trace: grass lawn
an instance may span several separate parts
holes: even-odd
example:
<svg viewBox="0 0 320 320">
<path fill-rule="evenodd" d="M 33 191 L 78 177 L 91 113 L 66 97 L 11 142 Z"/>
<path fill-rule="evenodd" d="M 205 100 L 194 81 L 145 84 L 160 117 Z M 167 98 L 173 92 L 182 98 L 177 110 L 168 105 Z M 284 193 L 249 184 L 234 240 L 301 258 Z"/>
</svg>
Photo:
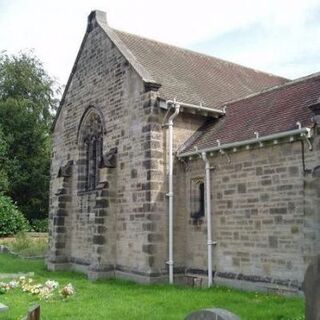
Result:
<svg viewBox="0 0 320 320">
<path fill-rule="evenodd" d="M 227 309 L 239 315 L 242 320 L 247 319 L 258 320 L 269 319 L 304 319 L 304 306 L 303 299 L 297 298 L 287 298 L 279 296 L 244 292 L 224 288 L 196 289 L 165 285 L 140 285 L 129 282 L 112 280 L 108 280 L 93 282 L 88 281 L 83 275 L 72 272 L 46 272 L 43 260 L 25 260 L 6 254 L 0 254 L 0 273 L 29 272 L 34 272 L 36 280 L 43 282 L 49 279 L 58 281 L 62 286 L 70 282 L 75 286 L 76 294 L 65 301 L 56 298 L 48 301 L 40 301 L 37 297 L 23 292 L 19 289 L 13 289 L 0 296 L 0 301 L 10 307 L 9 312 L 0 313 L 0 319 L 13 320 L 19 319 L 33 303 L 37 303 L 41 305 L 42 320 L 53 319 L 64 319 L 71 320 L 88 319 L 92 320 L 123 319 L 182 320 L 190 311 L 208 307 L 219 307 Z"/>
<path fill-rule="evenodd" d="M 48 233 L 24 233 L 22 232 L 14 236 L 0 239 L 0 245 L 4 245 L 8 247 L 10 251 L 18 254 L 25 257 L 45 256 L 48 246 Z"/>
</svg>

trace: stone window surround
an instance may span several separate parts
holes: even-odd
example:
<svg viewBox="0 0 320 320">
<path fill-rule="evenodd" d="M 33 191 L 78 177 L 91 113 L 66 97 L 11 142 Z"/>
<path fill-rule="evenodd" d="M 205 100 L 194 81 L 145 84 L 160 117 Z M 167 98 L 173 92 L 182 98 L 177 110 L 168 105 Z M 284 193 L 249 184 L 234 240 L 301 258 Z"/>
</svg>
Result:
<svg viewBox="0 0 320 320">
<path fill-rule="evenodd" d="M 205 199 L 204 178 L 203 176 L 199 176 L 195 177 L 190 178 L 190 189 L 189 194 L 190 198 L 189 207 L 190 218 L 194 221 L 202 220 L 205 216 L 205 205 L 204 201 Z"/>
<path fill-rule="evenodd" d="M 106 131 L 104 118 L 102 112 L 96 107 L 90 105 L 85 111 L 80 121 L 78 129 L 78 148 L 79 152 L 78 167 L 78 194 L 85 194 L 95 192 L 99 183 L 100 169 L 103 153 L 103 137 Z"/>
</svg>

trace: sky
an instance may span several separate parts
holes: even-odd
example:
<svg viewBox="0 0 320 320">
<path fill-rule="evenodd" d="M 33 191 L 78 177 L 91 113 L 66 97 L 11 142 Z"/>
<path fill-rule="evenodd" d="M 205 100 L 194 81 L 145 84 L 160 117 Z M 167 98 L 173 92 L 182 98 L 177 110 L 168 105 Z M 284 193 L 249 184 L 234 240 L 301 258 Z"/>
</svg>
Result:
<svg viewBox="0 0 320 320">
<path fill-rule="evenodd" d="M 4 50 L 11 54 L 32 49 L 43 63 L 46 70 L 62 85 L 66 83 L 86 28 L 86 20 L 91 10 L 96 9 L 106 11 L 108 24 L 114 28 L 218 57 L 260 70 L 293 79 L 320 71 L 320 0 L 314 0 L 200 0 L 161 0 L 157 1 L 141 0 L 0 0 L 0 51 Z"/>
</svg>

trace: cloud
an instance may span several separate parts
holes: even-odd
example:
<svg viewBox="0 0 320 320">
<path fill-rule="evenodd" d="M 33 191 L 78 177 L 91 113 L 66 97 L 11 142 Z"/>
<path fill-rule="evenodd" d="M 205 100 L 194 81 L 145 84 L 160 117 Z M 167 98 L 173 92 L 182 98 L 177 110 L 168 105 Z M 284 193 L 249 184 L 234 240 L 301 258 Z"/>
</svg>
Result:
<svg viewBox="0 0 320 320">
<path fill-rule="evenodd" d="M 112 27 L 161 41 L 197 50 L 260 69 L 289 77 L 293 77 L 320 70 L 319 60 L 320 50 L 319 38 L 320 32 L 319 5 L 317 0 L 298 1 L 274 0 L 257 1 L 253 0 L 226 0 L 222 1 L 210 0 L 187 1 L 175 0 L 163 0 L 156 4 L 146 0 L 93 0 L 89 1 L 61 0 L 50 1 L 36 0 L 0 0 L 0 49 L 6 49 L 10 52 L 33 48 L 51 74 L 55 75 L 61 83 L 65 84 L 85 31 L 87 14 L 93 9 L 107 10 L 109 23 Z"/>
</svg>

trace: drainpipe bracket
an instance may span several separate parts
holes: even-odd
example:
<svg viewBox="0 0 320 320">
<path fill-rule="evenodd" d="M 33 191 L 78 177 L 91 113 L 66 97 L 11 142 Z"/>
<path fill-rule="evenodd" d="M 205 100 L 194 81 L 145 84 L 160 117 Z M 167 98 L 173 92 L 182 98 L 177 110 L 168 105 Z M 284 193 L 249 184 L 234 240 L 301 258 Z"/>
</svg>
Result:
<svg viewBox="0 0 320 320">
<path fill-rule="evenodd" d="M 309 139 L 306 135 L 305 139 L 308 145 L 309 149 L 309 151 L 312 151 L 313 149 L 312 142 L 311 144 L 310 137 Z"/>
<path fill-rule="evenodd" d="M 167 261 L 166 260 L 166 264 L 170 266 L 174 264 L 175 263 L 171 260 Z"/>
<path fill-rule="evenodd" d="M 209 241 L 207 242 L 208 246 L 211 245 L 209 246 L 213 245 L 215 245 L 213 246 L 217 245 L 217 242 L 215 241 Z"/>
<path fill-rule="evenodd" d="M 169 197 L 173 197 L 173 193 L 171 192 L 172 193 L 167 193 L 166 196 Z"/>
<path fill-rule="evenodd" d="M 307 137 L 310 138 L 312 137 L 312 132 L 311 128 L 306 128 L 307 130 Z"/>
</svg>

